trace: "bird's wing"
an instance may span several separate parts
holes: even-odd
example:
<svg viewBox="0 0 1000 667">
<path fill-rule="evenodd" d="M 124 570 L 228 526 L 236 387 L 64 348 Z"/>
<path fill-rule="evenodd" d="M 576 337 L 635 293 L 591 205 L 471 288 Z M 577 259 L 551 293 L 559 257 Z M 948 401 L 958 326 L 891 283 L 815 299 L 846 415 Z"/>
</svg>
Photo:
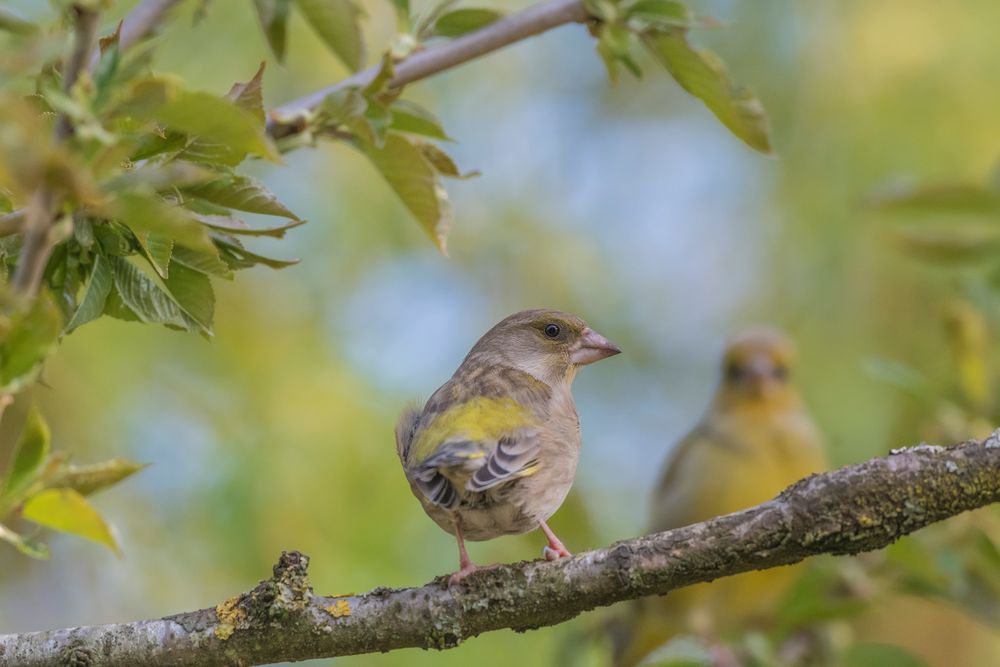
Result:
<svg viewBox="0 0 1000 667">
<path fill-rule="evenodd" d="M 452 507 L 459 502 L 459 492 L 480 493 L 512 480 L 530 475 L 537 471 L 537 458 L 541 445 L 538 388 L 531 383 L 514 383 L 506 387 L 506 395 L 499 396 L 478 394 L 459 402 L 445 400 L 438 402 L 432 397 L 414 432 L 404 457 L 404 464 L 410 472 L 415 485 L 428 500 L 444 507 Z"/>
</svg>

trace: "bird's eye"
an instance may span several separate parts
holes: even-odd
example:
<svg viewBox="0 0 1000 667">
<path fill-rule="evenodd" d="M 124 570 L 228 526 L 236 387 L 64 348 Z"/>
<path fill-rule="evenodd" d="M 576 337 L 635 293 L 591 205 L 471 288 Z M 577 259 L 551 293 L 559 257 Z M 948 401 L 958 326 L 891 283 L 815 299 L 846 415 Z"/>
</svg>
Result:
<svg viewBox="0 0 1000 667">
<path fill-rule="evenodd" d="M 741 379 L 743 376 L 743 369 L 737 364 L 728 364 L 725 369 L 725 374 L 726 378 L 730 381 L 735 381 Z"/>
<path fill-rule="evenodd" d="M 545 326 L 544 330 L 544 334 L 548 337 L 553 339 L 558 337 L 561 332 L 560 328 L 557 324 L 551 323 Z"/>
</svg>

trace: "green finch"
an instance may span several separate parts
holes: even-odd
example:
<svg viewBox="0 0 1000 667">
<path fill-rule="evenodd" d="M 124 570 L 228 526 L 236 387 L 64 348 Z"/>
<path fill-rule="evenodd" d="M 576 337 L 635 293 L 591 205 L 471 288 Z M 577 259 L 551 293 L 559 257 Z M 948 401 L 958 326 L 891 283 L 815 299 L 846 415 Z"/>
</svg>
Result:
<svg viewBox="0 0 1000 667">
<path fill-rule="evenodd" d="M 619 353 L 618 347 L 586 325 L 580 317 L 554 310 L 527 310 L 505 318 L 479 339 L 452 377 L 431 396 L 422 410 L 409 409 L 401 416 L 396 429 L 397 450 L 410 488 L 432 520 L 457 539 L 461 568 L 450 578 L 453 584 L 476 570 L 465 549 L 464 540 L 482 541 L 509 534 L 522 534 L 540 527 L 548 540 L 545 557 L 552 559 L 571 555 L 545 522 L 563 502 L 574 480 L 581 443 L 579 422 L 570 388 L 578 368 Z"/>
<path fill-rule="evenodd" d="M 725 352 L 721 380 L 713 401 L 698 426 L 673 449 L 653 496 L 650 532 L 660 532 L 730 513 L 770 500 L 791 483 L 826 468 L 820 435 L 789 377 L 794 352 L 789 339 L 772 330 L 752 330 L 732 338 Z M 651 597 L 631 603 L 625 614 L 611 624 L 615 666 L 630 667 L 675 634 L 695 633 L 713 641 L 765 615 L 799 572 L 794 566 L 740 575 L 681 589 L 663 597 Z"/>
</svg>

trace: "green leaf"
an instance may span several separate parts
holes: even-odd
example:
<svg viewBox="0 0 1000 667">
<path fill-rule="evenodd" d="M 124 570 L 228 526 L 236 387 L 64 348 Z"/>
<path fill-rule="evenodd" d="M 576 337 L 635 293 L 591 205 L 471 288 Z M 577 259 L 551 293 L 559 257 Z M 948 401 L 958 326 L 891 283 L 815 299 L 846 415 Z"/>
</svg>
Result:
<svg viewBox="0 0 1000 667">
<path fill-rule="evenodd" d="M 371 161 L 442 252 L 447 253 L 447 237 L 452 218 L 451 206 L 446 193 L 438 181 L 437 172 L 420 149 L 404 136 L 396 133 L 389 133 L 382 148 L 366 145 L 363 149 Z"/>
<path fill-rule="evenodd" d="M 15 393 L 32 381 L 40 370 L 43 362 L 55 347 L 59 336 L 62 331 L 62 315 L 46 292 L 37 296 L 28 312 L 14 318 L 12 326 L 0 348 L 0 393 Z"/>
<path fill-rule="evenodd" d="M 421 151 L 425 158 L 431 165 L 441 176 L 458 179 L 462 180 L 475 177 L 479 175 L 479 171 L 473 171 L 462 173 L 449 155 L 432 143 L 421 141 L 413 141 L 414 145 Z"/>
<path fill-rule="evenodd" d="M 22 18 L 10 10 L 5 8 L 0 8 L 0 31 L 4 31 L 19 35 L 29 35 L 38 32 L 38 26 L 31 22 Z"/>
<path fill-rule="evenodd" d="M 134 322 L 141 322 L 140 317 L 124 303 L 116 286 L 109 294 L 105 304 L 104 314 L 119 320 Z"/>
<path fill-rule="evenodd" d="M 202 92 L 184 90 L 175 82 L 162 79 L 147 79 L 133 86 L 130 98 L 119 108 L 119 113 L 126 113 L 139 118 L 160 123 L 185 133 L 191 137 L 201 139 L 203 143 L 220 145 L 233 154 L 227 164 L 234 160 L 237 164 L 248 152 L 276 162 L 280 161 L 277 150 L 265 130 L 264 124 L 251 112 L 224 98 Z"/>
<path fill-rule="evenodd" d="M 140 320 L 146 323 L 158 323 L 189 330 L 198 330 L 203 328 L 189 317 L 171 295 L 163 289 L 137 267 L 126 259 L 116 257 L 111 259 L 116 290 L 123 304 Z M 110 296 L 108 302 L 114 305 Z"/>
<path fill-rule="evenodd" d="M 871 642 L 873 643 L 859 643 L 849 647 L 841 659 L 840 664 L 845 667 L 929 667 L 928 663 L 901 647 L 892 644 Z"/>
<path fill-rule="evenodd" d="M 427 109 L 413 102 L 401 99 L 394 102 L 389 109 L 391 113 L 391 129 L 448 141 L 452 140 L 445 132 L 438 119 Z"/>
<path fill-rule="evenodd" d="M 690 10 L 685 4 L 671 0 L 641 0 L 627 7 L 629 24 L 637 24 L 640 29 L 648 29 L 654 27 L 687 27 L 692 24 L 693 18 Z"/>
<path fill-rule="evenodd" d="M 118 192 L 139 190 L 146 192 L 162 192 L 177 188 L 191 187 L 211 180 L 216 177 L 216 173 L 197 164 L 181 160 L 176 160 L 166 163 L 148 163 L 139 167 L 123 172 L 106 183 L 105 188 L 112 192 Z"/>
<path fill-rule="evenodd" d="M 873 202 L 874 206 L 883 211 L 941 217 L 967 217 L 991 219 L 1000 222 L 1000 192 L 982 186 L 959 184 L 947 184 L 915 188 L 909 188 L 876 197 Z"/>
<path fill-rule="evenodd" d="M 43 560 L 48 559 L 50 555 L 48 548 L 44 544 L 23 536 L 11 530 L 2 524 L 0 524 L 0 539 L 12 545 L 21 553 L 32 558 Z"/>
<path fill-rule="evenodd" d="M 51 529 L 76 535 L 103 545 L 107 547 L 120 556 L 121 550 L 109 526 L 93 506 L 79 493 L 73 489 L 61 488 L 45 490 L 27 500 L 23 507 L 22 516 L 28 520 Z"/>
<path fill-rule="evenodd" d="M 14 447 L 13 460 L 0 488 L 0 497 L 3 501 L 3 510 L 8 510 L 11 503 L 17 504 L 21 495 L 33 483 L 49 455 L 51 438 L 50 430 L 34 404 L 29 411 L 26 422 Z"/>
<path fill-rule="evenodd" d="M 235 84 L 225 96 L 239 107 L 249 111 L 262 125 L 267 121 L 263 105 L 262 79 L 265 69 L 266 63 L 262 61 L 254 76 L 248 82 Z"/>
<path fill-rule="evenodd" d="M 891 232 L 893 239 L 900 248 L 917 258 L 947 264 L 962 264 L 994 259 L 1000 251 L 1000 226 L 989 223 L 969 223 L 965 224 L 920 224 L 895 226 Z"/>
<path fill-rule="evenodd" d="M 236 175 L 227 175 L 213 181 L 185 189 L 187 194 L 227 208 L 256 213 L 285 217 L 298 221 L 298 217 L 281 203 L 263 184 L 254 178 Z"/>
<path fill-rule="evenodd" d="M 179 206 L 169 204 L 157 196 L 134 193 L 123 193 L 117 197 L 106 213 L 116 218 L 138 235 L 145 233 L 156 234 L 205 252 L 210 252 L 214 249 L 205 228 L 194 218 L 192 213 Z"/>
<path fill-rule="evenodd" d="M 207 275 L 212 275 L 232 280 L 233 272 L 230 266 L 220 258 L 218 251 L 211 253 L 198 252 L 182 246 L 177 246 L 173 251 L 172 262 L 178 263 Z"/>
<path fill-rule="evenodd" d="M 600 26 L 598 34 L 597 50 L 605 65 L 611 82 L 617 82 L 618 78 L 617 66 L 620 64 L 624 66 L 637 78 L 641 76 L 641 71 L 633 56 L 636 38 L 632 32 L 624 26 L 618 23 L 605 23 Z"/>
<path fill-rule="evenodd" d="M 271 258 L 254 253 L 244 248 L 236 238 L 226 235 L 214 235 L 215 241 L 223 252 L 223 258 L 235 269 L 251 268 L 259 263 L 274 269 L 281 269 L 298 264 L 299 259 L 283 260 Z"/>
<path fill-rule="evenodd" d="M 91 271 L 81 299 L 77 308 L 66 328 L 67 333 L 97 318 L 104 312 L 105 304 L 113 283 L 113 278 L 109 259 L 98 253 L 94 257 Z"/>
<path fill-rule="evenodd" d="M 465 8 L 447 12 L 440 16 L 434 24 L 432 30 L 432 36 L 457 37 L 478 30 L 490 24 L 503 17 L 503 13 L 492 9 L 476 8 Z"/>
<path fill-rule="evenodd" d="M 169 276 L 165 281 L 166 286 L 176 302 L 191 319 L 198 323 L 204 332 L 211 334 L 215 303 L 215 297 L 209 278 L 203 273 L 187 267 L 182 264 L 173 266 Z"/>
<path fill-rule="evenodd" d="M 296 0 L 298 6 L 306 20 L 326 45 L 353 71 L 357 71 L 364 63 L 364 47 L 361 34 L 360 19 L 364 12 L 351 0 Z"/>
<path fill-rule="evenodd" d="M 68 488 L 86 496 L 116 484 L 145 468 L 148 464 L 140 464 L 121 458 L 116 458 L 98 463 L 79 466 L 75 465 L 65 464 L 58 468 L 45 483 L 46 488 Z"/>
<path fill-rule="evenodd" d="M 286 231 L 306 223 L 302 220 L 295 220 L 283 225 L 266 228 L 251 228 L 242 220 L 228 216 L 194 214 L 197 219 L 206 226 L 226 232 L 230 234 L 249 236 L 266 236 L 276 238 L 283 238 Z"/>
<path fill-rule="evenodd" d="M 166 278 L 169 274 L 169 268 L 175 241 L 161 234 L 146 232 L 138 232 L 136 236 L 143 253 L 154 269 L 161 278 Z"/>
<path fill-rule="evenodd" d="M 254 0 L 255 7 L 267 42 L 279 63 L 284 61 L 286 49 L 287 28 L 290 0 Z"/>
<path fill-rule="evenodd" d="M 734 83 L 722 61 L 714 53 L 695 49 L 689 44 L 684 29 L 674 29 L 643 34 L 643 40 L 652 53 L 666 68 L 682 88 L 701 100 L 731 132 L 752 148 L 764 153 L 771 153 L 770 133 L 766 114 L 760 100 L 749 90 Z"/>
<path fill-rule="evenodd" d="M 331 127 L 341 125 L 350 119 L 361 116 L 367 108 L 368 104 L 359 86 L 349 86 L 332 92 L 325 97 L 319 106 L 318 110 L 322 118 L 322 123 Z"/>
</svg>

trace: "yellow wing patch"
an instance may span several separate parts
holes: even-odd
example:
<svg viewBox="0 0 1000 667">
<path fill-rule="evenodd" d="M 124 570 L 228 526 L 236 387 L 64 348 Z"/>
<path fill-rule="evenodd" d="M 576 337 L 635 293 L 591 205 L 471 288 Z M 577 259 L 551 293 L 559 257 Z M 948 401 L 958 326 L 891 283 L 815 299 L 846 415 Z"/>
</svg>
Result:
<svg viewBox="0 0 1000 667">
<path fill-rule="evenodd" d="M 473 441 L 494 441 L 519 429 L 536 425 L 532 412 L 509 397 L 500 398 L 476 397 L 462 404 L 454 406 L 438 416 L 424 429 L 416 434 L 410 453 L 410 458 L 413 463 L 419 463 L 435 453 L 439 446 L 446 441 L 466 440 Z M 470 452 L 469 458 L 481 458 L 485 452 Z"/>
</svg>

